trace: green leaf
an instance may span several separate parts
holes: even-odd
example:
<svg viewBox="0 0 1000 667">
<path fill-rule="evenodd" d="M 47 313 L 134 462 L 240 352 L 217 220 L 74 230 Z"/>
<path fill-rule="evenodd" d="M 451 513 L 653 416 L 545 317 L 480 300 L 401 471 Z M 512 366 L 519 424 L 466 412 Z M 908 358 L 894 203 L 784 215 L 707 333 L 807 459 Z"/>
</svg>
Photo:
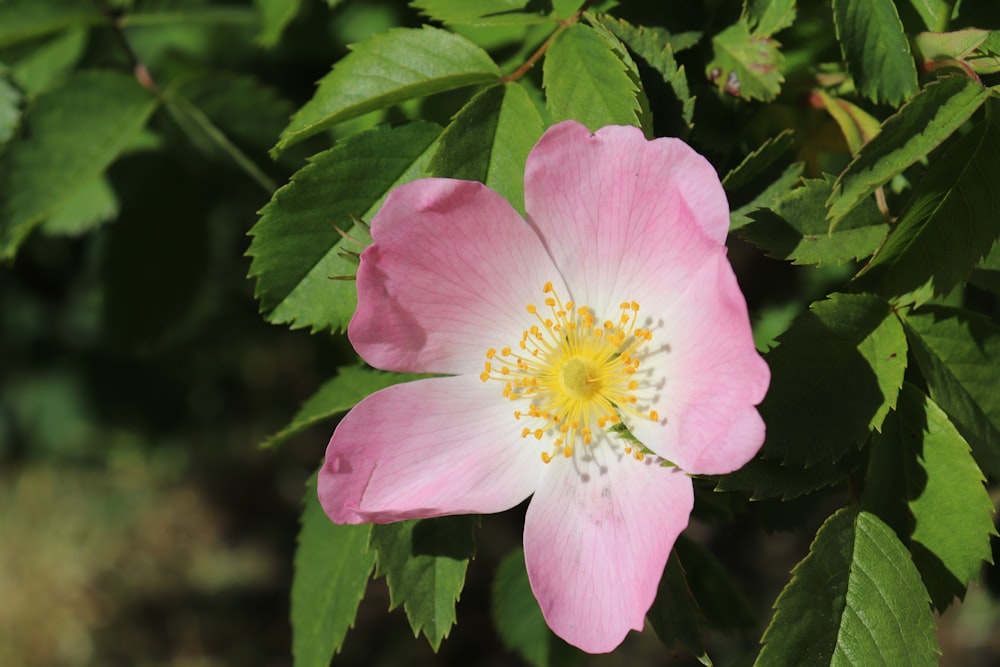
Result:
<svg viewBox="0 0 1000 667">
<path fill-rule="evenodd" d="M 880 124 L 876 119 L 856 105 L 839 97 L 834 97 L 821 90 L 813 92 L 814 99 L 818 99 L 840 128 L 852 155 L 857 154 L 860 149 L 880 132 Z"/>
<path fill-rule="evenodd" d="M 943 77 L 929 84 L 894 115 L 885 121 L 879 134 L 862 148 L 855 158 L 838 178 L 828 204 L 831 224 L 837 223 L 866 197 L 910 166 L 923 158 L 964 124 L 989 96 L 989 91 L 977 82 L 962 76 Z"/>
<path fill-rule="evenodd" d="M 995 158 L 1000 152 L 1000 101 L 989 100 L 986 118 L 942 156 L 934 160 L 916 186 L 914 197 L 882 247 L 859 277 L 859 284 L 901 304 L 925 302 L 934 295 L 946 295 L 965 278 L 980 259 L 989 252 L 1000 233 L 996 220 L 1000 205 L 1000 162 Z"/>
<path fill-rule="evenodd" d="M 279 190 L 261 212 L 261 218 L 250 232 L 253 237 L 248 253 L 253 257 L 249 276 L 257 278 L 256 293 L 267 319 L 273 323 L 289 324 L 294 328 L 309 326 L 314 331 L 324 329 L 345 330 L 356 306 L 356 291 L 353 281 L 331 279 L 340 276 L 354 276 L 357 262 L 340 254 L 344 252 L 359 253 L 370 241 L 365 231 L 358 227 L 351 229 L 351 216 L 369 219 L 391 189 L 422 175 L 432 152 L 432 146 L 441 129 L 428 123 L 411 123 L 397 128 L 379 127 L 344 140 L 331 149 L 313 157 L 308 165 L 294 175 L 290 183 Z M 357 243 L 342 238 L 338 228 L 346 230 Z"/>
<path fill-rule="evenodd" d="M 989 254 L 979 263 L 970 276 L 969 282 L 981 288 L 1000 294 L 1000 242 L 993 247 Z"/>
<path fill-rule="evenodd" d="M 972 456 L 968 444 L 942 410 L 914 385 L 906 384 L 901 393 L 896 412 L 887 421 L 883 437 L 876 440 L 872 448 L 872 463 L 864 496 L 875 495 L 877 506 L 890 508 L 886 521 L 894 526 L 904 540 L 909 540 L 914 562 L 921 574 L 937 610 L 943 612 L 956 596 L 963 598 L 969 581 L 977 578 L 984 561 L 991 561 L 990 536 L 996 534 L 992 519 L 993 505 L 984 486 L 984 477 Z M 892 500 L 904 507 L 891 508 Z M 881 458 L 882 466 L 874 465 Z"/>
<path fill-rule="evenodd" d="M 374 554 L 367 550 L 371 525 L 335 525 L 325 514 L 318 500 L 315 474 L 308 482 L 295 557 L 291 596 L 292 650 L 296 667 L 328 667 L 333 656 L 341 649 L 348 630 L 353 627 L 359 604 L 363 596 L 374 565 Z"/>
<path fill-rule="evenodd" d="M 525 567 L 523 550 L 518 548 L 505 557 L 498 567 L 492 586 L 491 599 L 491 612 L 500 639 L 509 650 L 517 652 L 530 666 L 541 667 L 571 663 L 578 652 L 559 638 L 549 629 L 531 589 Z"/>
<path fill-rule="evenodd" d="M 616 53 L 611 43 L 592 28 L 584 25 L 574 24 L 557 35 L 546 54 L 543 77 L 548 107 L 555 121 L 575 119 L 594 131 L 606 125 L 639 125 L 640 106 L 637 87 L 629 75 L 627 66 Z"/>
<path fill-rule="evenodd" d="M 892 0 L 833 0 L 834 24 L 843 55 L 859 92 L 875 102 L 897 105 L 915 94 L 918 89 L 916 70 L 904 30 Z"/>
<path fill-rule="evenodd" d="M 0 66 L 0 147 L 13 137 L 21 116 L 21 95 L 17 88 L 10 85 L 4 69 Z"/>
<path fill-rule="evenodd" d="M 990 475 L 1000 478 L 1000 395 L 997 391 L 997 380 L 1000 376 L 1000 328 L 982 316 L 943 306 L 928 306 L 906 314 L 903 321 L 914 357 L 926 382 L 931 397 L 946 413 L 970 445 L 977 462 Z"/>
<path fill-rule="evenodd" d="M 792 580 L 776 601 L 774 616 L 762 639 L 763 648 L 755 663 L 757 667 L 800 665 L 818 666 L 823 665 L 938 665 L 934 622 L 920 576 L 909 555 L 892 530 L 872 514 L 845 508 L 830 517 L 819 530 L 807 557 L 795 567 Z"/>
<path fill-rule="evenodd" d="M 684 570 L 675 550 L 669 557 L 659 584 L 656 596 L 647 616 L 657 635 L 666 647 L 671 649 L 682 647 L 697 657 L 702 664 L 710 666 L 713 664 L 705 649 L 700 620 L 700 611 L 687 582 Z"/>
<path fill-rule="evenodd" d="M 284 30 L 299 11 L 301 0 L 253 0 L 261 16 L 261 31 L 257 37 L 258 43 L 265 47 L 273 47 L 278 43 Z"/>
<path fill-rule="evenodd" d="M 524 168 L 528 153 L 541 136 L 544 128 L 541 116 L 525 90 L 517 83 L 509 83 L 488 88 L 471 99 L 454 117 L 441 136 L 437 149 L 428 166 L 428 172 L 433 175 L 482 182 L 505 197 L 519 211 L 524 212 Z"/>
<path fill-rule="evenodd" d="M 108 71 L 94 71 L 76 74 L 62 85 L 37 98 L 22 117 L 23 132 L 9 142 L 0 164 L 0 191 L 6 194 L 0 201 L 0 258 L 11 259 L 30 231 L 56 210 L 78 190 L 104 171 L 145 124 L 157 101 L 131 77 Z"/>
<path fill-rule="evenodd" d="M 752 500 L 760 500 L 778 498 L 784 501 L 795 498 L 838 484 L 847 478 L 857 466 L 857 458 L 851 450 L 835 462 L 821 461 L 807 465 L 801 464 L 785 464 L 777 460 L 758 457 L 752 460 L 738 470 L 723 476 L 718 480 L 717 487 L 718 491 L 748 491 Z"/>
<path fill-rule="evenodd" d="M 752 222 L 741 229 L 740 235 L 764 249 L 769 256 L 799 264 L 822 266 L 832 264 L 841 264 L 869 256 L 875 251 L 890 229 L 872 199 L 868 199 L 854 209 L 831 232 L 828 222 L 824 219 L 825 203 L 833 188 L 832 177 L 828 175 L 821 179 L 807 179 L 803 185 L 777 200 L 770 209 L 759 210 L 750 214 Z"/>
<path fill-rule="evenodd" d="M 435 652 L 456 621 L 455 606 L 464 585 L 468 561 L 474 554 L 473 528 L 478 520 L 474 516 L 450 516 L 441 518 L 406 521 L 372 527 L 370 547 L 376 551 L 376 577 L 386 577 L 390 594 L 390 609 L 403 605 L 415 637 L 423 632 Z"/>
<path fill-rule="evenodd" d="M 30 99 L 51 87 L 62 79 L 73 69 L 84 54 L 88 40 L 88 29 L 78 27 L 67 29 L 50 37 L 45 41 L 35 46 L 11 63 L 11 77 Z"/>
<path fill-rule="evenodd" d="M 972 28 L 953 32 L 923 32 L 915 36 L 915 44 L 926 62 L 937 59 L 948 59 L 963 60 L 984 43 L 989 36 L 990 32 L 986 30 Z"/>
<path fill-rule="evenodd" d="M 767 37 L 780 31 L 792 25 L 796 16 L 795 0 L 745 0 L 744 4 L 743 17 L 750 27 L 754 35 Z"/>
<path fill-rule="evenodd" d="M 789 129 L 764 142 L 759 148 L 747 155 L 739 165 L 726 174 L 722 181 L 732 209 L 730 216 L 730 231 L 738 229 L 750 222 L 749 214 L 759 209 L 772 206 L 791 190 L 798 183 L 803 167 L 802 163 L 789 163 L 786 156 L 793 144 L 793 134 Z"/>
<path fill-rule="evenodd" d="M 339 122 L 411 99 L 467 86 L 500 81 L 501 72 L 487 53 L 466 38 L 441 29 L 426 26 L 422 28 L 398 28 L 372 38 L 353 47 L 352 52 L 336 64 L 331 72 L 322 79 L 314 96 L 294 116 L 273 150 L 276 153 Z"/>
<path fill-rule="evenodd" d="M 748 25 L 742 21 L 730 26 L 714 37 L 712 41 L 714 56 L 705 71 L 708 79 L 714 83 L 720 91 L 749 100 L 772 101 L 778 95 L 783 78 L 783 56 L 778 49 L 778 43 L 767 37 L 751 34 Z"/>
<path fill-rule="evenodd" d="M 44 234 L 52 236 L 58 235 L 78 236 L 90 231 L 118 215 L 119 207 L 117 196 L 104 176 L 100 175 L 81 187 L 72 195 L 42 223 L 41 229 Z"/>
<path fill-rule="evenodd" d="M 519 25 L 553 21 L 548 15 L 539 10 L 545 6 L 528 0 L 479 0 L 472 2 L 465 0 L 415 0 L 409 5 L 419 10 L 421 14 L 445 24 L 484 26 Z"/>
<path fill-rule="evenodd" d="M 269 448 L 280 444 L 311 427 L 350 409 L 365 397 L 385 387 L 426 377 L 427 375 L 394 373 L 373 370 L 361 365 L 342 367 L 336 376 L 325 382 L 316 393 L 305 402 L 286 427 L 263 441 L 260 446 L 264 448 Z"/>
<path fill-rule="evenodd" d="M 655 102 L 654 108 L 672 111 L 682 119 L 685 128 L 690 129 L 693 125 L 694 99 L 690 91 L 684 67 L 677 64 L 674 54 L 680 47 L 676 46 L 677 37 L 664 30 L 636 27 L 623 20 L 604 15 L 597 15 L 592 18 L 621 40 L 636 60 L 646 94 Z M 657 116 L 658 123 L 663 118 Z"/>
<path fill-rule="evenodd" d="M 67 28 L 93 25 L 107 21 L 95 4 L 84 0 L 49 0 L 42 2 L 35 0 L 6 0 L 0 3 L 0 47 L 4 47 L 59 31 Z"/>
<path fill-rule="evenodd" d="M 871 430 L 880 428 L 883 420 L 896 401 L 906 365 L 906 338 L 901 325 L 886 303 L 870 295 L 834 294 L 827 300 L 814 303 L 779 339 L 780 345 L 766 355 L 772 374 L 770 389 L 759 409 L 768 429 L 762 456 L 786 463 L 810 465 L 838 460 L 851 449 L 863 443 Z"/>
<path fill-rule="evenodd" d="M 951 16 L 952 10 L 951 3 L 947 0 L 910 0 L 911 4 L 916 10 L 924 22 L 928 30 L 935 31 L 939 31 L 945 29 Z"/>
</svg>

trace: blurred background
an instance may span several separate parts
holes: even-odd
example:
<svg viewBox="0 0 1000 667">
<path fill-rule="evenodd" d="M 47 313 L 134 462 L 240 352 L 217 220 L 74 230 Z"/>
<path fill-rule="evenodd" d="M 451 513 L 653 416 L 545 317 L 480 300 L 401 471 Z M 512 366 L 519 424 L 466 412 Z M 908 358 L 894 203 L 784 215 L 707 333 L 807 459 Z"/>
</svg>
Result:
<svg viewBox="0 0 1000 667">
<path fill-rule="evenodd" d="M 130 71 L 136 56 L 159 83 L 181 92 L 263 172 L 251 175 L 181 110 L 164 105 L 135 144 L 107 173 L 113 204 L 70 220 L 51 219 L 25 242 L 14 262 L 0 266 L 0 667 L 291 665 L 288 597 L 303 486 L 319 463 L 333 424 L 317 426 L 273 449 L 257 445 L 284 427 L 303 401 L 355 355 L 342 337 L 269 325 L 259 316 L 245 254 L 256 212 L 287 179 L 317 147 L 308 143 L 275 163 L 266 155 L 291 113 L 311 95 L 314 84 L 351 44 L 395 25 L 418 25 L 420 17 L 402 1 L 345 1 L 333 11 L 319 0 L 305 2 L 279 42 L 266 49 L 260 47 L 258 10 L 251 3 L 127 2 L 89 3 L 115 15 L 146 16 L 123 27 L 67 27 L 0 50 L 1 70 L 29 101 L 78 68 L 109 67 Z M 517 665 L 520 659 L 502 646 L 489 615 L 490 584 L 499 561 L 520 541 L 521 510 L 484 518 L 455 627 L 437 655 L 410 631 L 401 609 L 390 613 L 384 581 L 373 581 L 337 665 Z M 731 532 L 717 535 L 695 523 L 688 536 L 708 546 L 744 588 L 756 616 L 740 631 L 709 638 L 717 664 L 737 664 L 751 655 L 775 598 L 834 500 L 817 493 L 815 519 L 797 532 L 784 531 L 771 506 L 763 522 L 750 511 Z M 731 253 L 765 337 L 773 335 L 831 279 L 814 269 L 792 269 L 739 245 Z M 963 605 L 955 605 L 939 625 L 945 665 L 993 665 L 1000 654 L 1000 610 L 995 597 L 975 586 Z M 632 637 L 612 656 L 584 656 L 562 646 L 553 650 L 554 665 L 692 664 L 692 658 L 665 649 L 649 631 Z M 443 123 L 454 110 L 446 98 L 410 110 Z M 340 132 L 392 118 L 379 115 L 348 124 Z M 658 3 L 629 3 L 648 13 Z M 134 54 L 120 47 L 123 33 Z M 984 580 L 996 588 L 995 571 Z"/>
</svg>

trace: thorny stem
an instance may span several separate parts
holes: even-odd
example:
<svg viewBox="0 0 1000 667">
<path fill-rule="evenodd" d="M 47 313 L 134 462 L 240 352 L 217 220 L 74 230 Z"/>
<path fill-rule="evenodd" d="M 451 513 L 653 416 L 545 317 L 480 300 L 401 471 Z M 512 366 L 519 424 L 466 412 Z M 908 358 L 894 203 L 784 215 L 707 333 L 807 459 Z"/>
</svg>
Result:
<svg viewBox="0 0 1000 667">
<path fill-rule="evenodd" d="M 595 0 L 586 0 L 571 16 L 564 20 L 560 21 L 558 27 L 534 53 L 514 72 L 502 78 L 503 83 L 510 83 L 516 81 L 524 75 L 546 52 L 558 35 L 567 28 L 578 22 L 581 15 L 593 4 Z"/>
</svg>

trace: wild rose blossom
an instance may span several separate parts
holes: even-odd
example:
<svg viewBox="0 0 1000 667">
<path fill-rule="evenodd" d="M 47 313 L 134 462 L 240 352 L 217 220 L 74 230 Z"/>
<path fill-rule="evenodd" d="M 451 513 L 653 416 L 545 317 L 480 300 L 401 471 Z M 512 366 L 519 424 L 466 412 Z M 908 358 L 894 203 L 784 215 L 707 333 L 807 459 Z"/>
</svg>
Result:
<svg viewBox="0 0 1000 667">
<path fill-rule="evenodd" d="M 759 450 L 766 429 L 756 409 L 769 384 L 769 369 L 753 347 L 745 302 L 725 254 L 730 211 L 714 167 L 679 139 L 646 140 L 636 127 L 606 127 L 594 133 L 570 120 L 549 129 L 530 152 L 525 170 L 525 221 L 503 197 L 479 183 L 445 179 L 420 179 L 392 190 L 371 225 L 372 245 L 363 252 L 357 277 L 358 307 L 347 332 L 358 353 L 376 369 L 449 375 L 392 386 L 364 399 L 340 422 L 328 446 L 317 490 L 326 513 L 337 523 L 387 522 L 444 515 L 503 511 L 531 497 L 525 518 L 524 549 L 529 580 L 549 626 L 565 640 L 589 652 L 610 652 L 631 629 L 641 629 L 675 538 L 686 526 L 694 502 L 690 474 L 723 474 L 739 468 Z"/>
</svg>

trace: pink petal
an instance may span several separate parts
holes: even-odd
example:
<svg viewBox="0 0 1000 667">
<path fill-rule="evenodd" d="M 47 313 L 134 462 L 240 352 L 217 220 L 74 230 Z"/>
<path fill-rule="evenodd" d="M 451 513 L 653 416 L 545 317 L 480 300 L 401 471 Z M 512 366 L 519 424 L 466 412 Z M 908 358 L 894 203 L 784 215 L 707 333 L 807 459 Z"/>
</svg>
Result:
<svg viewBox="0 0 1000 667">
<path fill-rule="evenodd" d="M 706 255 L 724 243 L 730 219 L 726 197 L 712 164 L 678 139 L 663 138 L 648 142 L 636 127 L 605 127 L 592 134 L 581 124 L 568 120 L 549 129 L 532 150 L 527 160 L 525 180 L 526 210 L 573 293 L 571 298 L 603 314 L 623 300 L 636 299 L 631 295 L 638 287 L 669 274 L 671 285 L 684 283 Z"/>
<path fill-rule="evenodd" d="M 756 407 L 766 394 L 770 377 L 769 367 L 755 350 L 745 302 L 728 261 L 720 250 L 686 285 L 677 286 L 678 294 L 649 292 L 640 296 L 661 319 L 652 326 L 653 339 L 648 345 L 655 351 L 643 360 L 640 368 L 652 378 L 662 378 L 664 383 L 653 399 L 652 407 L 659 412 L 660 422 L 638 419 L 628 422 L 633 434 L 649 448 L 691 474 L 722 474 L 738 469 L 756 454 L 764 440 L 765 429 Z"/>
<path fill-rule="evenodd" d="M 487 350 L 516 343 L 529 320 L 524 306 L 541 301 L 544 282 L 562 283 L 539 238 L 505 199 L 480 183 L 443 179 L 421 179 L 393 190 L 372 222 L 373 245 L 363 252 L 357 278 L 359 305 L 348 329 L 349 337 L 356 350 L 370 365 L 387 370 L 449 374 L 480 373 Z"/>
<path fill-rule="evenodd" d="M 568 642 L 590 653 L 609 652 L 620 644 L 630 629 L 641 630 L 675 539 L 686 526 L 693 503 L 692 481 L 676 468 L 661 467 L 648 458 L 640 463 L 628 457 L 611 461 L 602 469 L 592 464 L 585 480 L 577 466 L 586 462 L 554 460 L 545 481 L 531 501 L 525 518 L 524 549 L 529 580 L 551 630 Z"/>
<path fill-rule="evenodd" d="M 318 494 L 326 513 L 337 523 L 387 522 L 452 514 L 491 513 L 509 509 L 526 499 L 534 490 L 544 469 L 536 440 L 523 440 L 510 403 L 501 396 L 502 388 L 495 382 L 482 383 L 475 375 L 426 379 L 392 386 L 366 397 L 340 422 L 328 446 L 318 482 Z"/>
</svg>

